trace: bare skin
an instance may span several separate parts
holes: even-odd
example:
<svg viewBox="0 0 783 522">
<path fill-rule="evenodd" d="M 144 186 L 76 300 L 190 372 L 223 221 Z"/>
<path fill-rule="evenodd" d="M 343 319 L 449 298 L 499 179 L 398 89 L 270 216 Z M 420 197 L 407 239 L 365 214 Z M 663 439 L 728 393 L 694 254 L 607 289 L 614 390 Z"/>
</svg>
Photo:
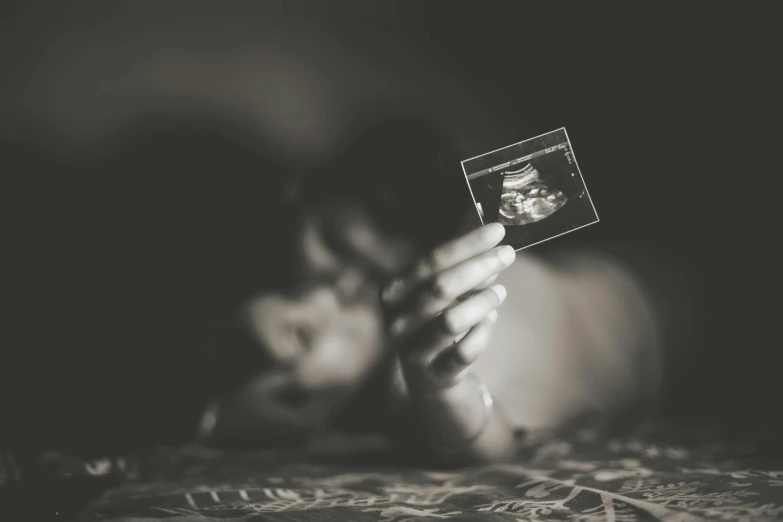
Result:
<svg viewBox="0 0 783 522">
<path fill-rule="evenodd" d="M 497 246 L 505 232 L 503 226 L 495 223 L 470 232 L 425 254 L 381 290 L 381 299 L 386 313 L 389 334 L 398 351 L 401 368 L 407 387 L 407 401 L 417 421 L 426 445 L 434 450 L 440 459 L 450 464 L 463 464 L 498 460 L 508 455 L 513 446 L 512 428 L 496 403 L 489 405 L 477 378 L 467 378 L 471 367 L 488 345 L 497 316 L 497 309 L 506 298 L 506 287 L 492 283 L 498 274 L 513 263 L 516 254 L 510 246 Z"/>
</svg>

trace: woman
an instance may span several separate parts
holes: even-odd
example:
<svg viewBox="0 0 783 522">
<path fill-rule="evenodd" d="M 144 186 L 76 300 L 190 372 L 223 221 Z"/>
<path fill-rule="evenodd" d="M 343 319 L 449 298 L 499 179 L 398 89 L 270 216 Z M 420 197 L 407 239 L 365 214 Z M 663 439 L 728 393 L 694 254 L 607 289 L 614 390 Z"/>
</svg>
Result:
<svg viewBox="0 0 783 522">
<path fill-rule="evenodd" d="M 19 76 L 14 86 L 33 101 L 23 123 L 33 143 L 45 136 L 79 160 L 58 164 L 53 197 L 41 200 L 36 182 L 17 191 L 26 209 L 32 201 L 43 209 L 24 236 L 41 239 L 22 250 L 21 264 L 32 275 L 22 294 L 44 296 L 20 311 L 27 354 L 46 352 L 47 366 L 20 356 L 16 383 L 27 389 L 32 406 L 14 407 L 10 443 L 34 452 L 49 447 L 84 455 L 105 455 L 144 446 L 200 440 L 214 443 L 263 445 L 295 441 L 331 426 L 381 428 L 411 451 L 434 454 L 441 464 L 496 460 L 510 451 L 512 429 L 554 427 L 587 412 L 616 412 L 654 394 L 659 376 L 656 322 L 650 299 L 634 273 L 606 255 L 582 254 L 544 260 L 496 247 L 504 231 L 495 225 L 481 229 L 462 212 L 469 199 L 462 179 L 439 180 L 429 165 L 439 152 L 464 142 L 472 128 L 491 128 L 481 111 L 468 111 L 445 71 L 417 62 L 404 71 L 383 52 L 369 60 L 353 53 L 323 28 L 273 25 L 257 20 L 213 20 L 206 30 L 195 15 L 147 19 L 138 33 L 113 31 L 133 14 L 119 13 L 94 25 L 79 19 L 51 27 L 51 35 L 80 33 L 79 46 L 65 38 L 54 61 L 43 51 L 30 57 L 36 74 Z M 129 135 L 126 130 L 152 114 L 152 123 Z M 112 47 L 104 62 L 85 50 Z M 189 50 L 206 46 L 215 51 L 194 56 Z"/>
</svg>

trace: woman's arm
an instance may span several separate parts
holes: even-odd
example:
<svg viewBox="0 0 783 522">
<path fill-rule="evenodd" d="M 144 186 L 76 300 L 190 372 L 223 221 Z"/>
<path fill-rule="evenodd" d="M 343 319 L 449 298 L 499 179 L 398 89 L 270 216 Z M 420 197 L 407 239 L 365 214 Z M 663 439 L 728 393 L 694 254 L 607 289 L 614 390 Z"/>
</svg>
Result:
<svg viewBox="0 0 783 522">
<path fill-rule="evenodd" d="M 598 253 L 569 253 L 547 262 L 523 254 L 498 278 L 508 290 L 508 298 L 499 309 L 498 322 L 485 351 L 470 367 L 472 378 L 461 379 L 453 386 L 431 390 L 411 389 L 398 366 L 390 399 L 392 415 L 389 431 L 398 443 L 442 464 L 461 465 L 501 460 L 513 450 L 513 430 L 518 429 L 556 428 L 579 416 L 592 413 L 609 419 L 616 413 L 654 398 L 659 390 L 662 374 L 661 323 L 654 310 L 654 301 L 636 273 L 617 259 Z"/>
<path fill-rule="evenodd" d="M 526 429 L 555 428 L 578 416 L 591 413 L 607 416 L 656 397 L 659 391 L 663 372 L 662 324 L 652 294 L 635 271 L 618 259 L 598 252 L 562 253 L 548 262 L 520 253 L 514 265 L 498 278 L 508 289 L 509 297 L 499 311 L 499 318 L 490 347 L 474 365 L 476 373 L 487 382 L 497 400 L 503 404 L 513 426 Z"/>
<path fill-rule="evenodd" d="M 397 364 L 387 400 L 388 414 L 385 431 L 392 441 L 419 464 L 426 463 L 451 466 L 474 465 L 502 460 L 512 454 L 514 447 L 514 428 L 507 414 L 485 385 L 472 374 L 451 387 L 434 393 L 410 393 L 400 365 Z"/>
</svg>

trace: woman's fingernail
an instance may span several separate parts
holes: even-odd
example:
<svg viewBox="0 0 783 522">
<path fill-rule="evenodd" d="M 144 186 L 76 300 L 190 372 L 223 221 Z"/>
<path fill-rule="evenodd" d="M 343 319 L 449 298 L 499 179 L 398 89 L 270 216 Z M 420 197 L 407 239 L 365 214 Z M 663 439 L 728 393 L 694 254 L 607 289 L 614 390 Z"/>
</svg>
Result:
<svg viewBox="0 0 783 522">
<path fill-rule="evenodd" d="M 497 294 L 500 303 L 501 302 L 502 303 L 506 297 L 507 293 L 507 292 L 504 286 L 500 284 L 497 284 L 490 287 L 491 290 Z"/>
<path fill-rule="evenodd" d="M 501 224 L 497 222 L 487 224 L 484 228 L 486 233 L 489 238 L 496 241 L 500 241 L 504 237 L 505 233 L 505 227 Z"/>
<path fill-rule="evenodd" d="M 515 252 L 512 246 L 508 245 L 503 245 L 505 246 L 500 247 L 498 251 L 498 257 L 503 264 L 507 266 L 514 262 L 515 256 Z"/>
<path fill-rule="evenodd" d="M 487 344 L 474 344 L 466 344 L 460 345 L 460 357 L 464 362 L 468 364 L 472 364 L 485 349 Z"/>
<path fill-rule="evenodd" d="M 487 316 L 487 320 L 488 318 L 492 323 L 496 323 L 497 322 L 498 314 L 497 310 L 493 309 Z"/>
</svg>

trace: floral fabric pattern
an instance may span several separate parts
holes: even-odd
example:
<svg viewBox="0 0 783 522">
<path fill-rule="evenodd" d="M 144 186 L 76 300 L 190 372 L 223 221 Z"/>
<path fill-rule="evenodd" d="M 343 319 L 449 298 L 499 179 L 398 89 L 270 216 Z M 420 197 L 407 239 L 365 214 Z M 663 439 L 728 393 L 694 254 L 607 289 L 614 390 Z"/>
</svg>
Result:
<svg viewBox="0 0 783 522">
<path fill-rule="evenodd" d="M 685 522 L 707 520 L 754 521 L 783 520 L 783 467 L 775 469 L 719 446 L 685 447 L 630 438 L 599 441 L 587 435 L 570 438 L 532 437 L 522 441 L 515 462 L 447 471 L 399 467 L 378 458 L 384 454 L 350 440 L 303 455 L 292 452 L 227 453 L 201 448 L 164 449 L 133 470 L 135 478 L 107 492 L 83 511 L 80 520 L 89 522 L 262 521 L 310 521 L 321 520 L 406 522 L 416 520 L 600 521 L 617 522 L 646 521 Z"/>
</svg>

